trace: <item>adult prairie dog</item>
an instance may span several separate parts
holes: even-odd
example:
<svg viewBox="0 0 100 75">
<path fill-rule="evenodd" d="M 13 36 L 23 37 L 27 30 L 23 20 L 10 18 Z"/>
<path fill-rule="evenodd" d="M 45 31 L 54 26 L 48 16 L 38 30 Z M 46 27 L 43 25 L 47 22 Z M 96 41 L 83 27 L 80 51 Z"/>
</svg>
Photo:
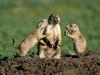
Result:
<svg viewBox="0 0 100 75">
<path fill-rule="evenodd" d="M 70 38 L 70 40 L 71 38 L 74 46 L 74 49 L 77 55 L 80 56 L 78 55 L 83 55 L 85 53 L 86 47 L 86 39 L 80 31 L 80 30 L 77 24 L 71 24 L 66 26 L 66 30 L 64 34 Z"/>
<path fill-rule="evenodd" d="M 39 57 L 42 58 L 47 58 L 60 59 L 61 57 L 61 33 L 60 22 L 60 18 L 58 14 L 54 13 L 52 13 L 48 18 L 48 24 L 46 28 L 44 34 L 47 36 L 41 40 L 40 41 L 38 45 Z"/>
</svg>

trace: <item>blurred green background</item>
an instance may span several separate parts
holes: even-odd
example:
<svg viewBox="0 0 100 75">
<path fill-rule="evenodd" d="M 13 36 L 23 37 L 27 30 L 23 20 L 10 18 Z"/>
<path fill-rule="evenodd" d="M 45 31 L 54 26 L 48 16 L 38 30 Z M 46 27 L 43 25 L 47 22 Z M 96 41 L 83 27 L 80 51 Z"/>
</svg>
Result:
<svg viewBox="0 0 100 75">
<path fill-rule="evenodd" d="M 64 33 L 65 29 L 64 26 L 68 25 L 66 24 L 74 23 L 78 24 L 80 28 L 82 33 L 83 33 L 86 38 L 88 43 L 87 48 L 87 50 L 91 50 L 91 51 L 95 50 L 99 51 L 100 49 L 100 0 L 0 0 L 0 55 L 10 57 L 20 52 L 18 50 L 13 48 L 12 43 L 12 38 L 15 38 L 16 40 L 16 45 L 18 45 L 24 37 L 25 37 L 31 33 L 35 30 L 37 24 L 41 19 L 46 18 L 53 12 L 57 12 L 59 13 L 61 17 L 61 21 L 62 37 L 62 54 L 66 54 L 69 50 L 72 50 L 73 52 L 73 48 L 71 40 L 68 39 L 70 38 L 65 37 L 63 33 Z M 28 55 L 32 55 L 34 52 L 36 55 L 37 50 L 37 46 L 29 51 Z"/>
</svg>

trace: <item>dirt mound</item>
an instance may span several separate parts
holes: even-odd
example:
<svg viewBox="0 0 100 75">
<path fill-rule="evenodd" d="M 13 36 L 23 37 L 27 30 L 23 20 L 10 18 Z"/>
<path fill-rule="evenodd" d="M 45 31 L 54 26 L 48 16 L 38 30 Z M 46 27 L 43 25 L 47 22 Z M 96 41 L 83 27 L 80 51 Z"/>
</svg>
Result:
<svg viewBox="0 0 100 75">
<path fill-rule="evenodd" d="M 62 59 L 58 60 L 48 59 L 41 59 L 30 57 L 18 57 L 11 59 L 4 59 L 0 60 L 0 75 L 100 75 L 100 53 L 90 53 L 86 55 L 83 57 L 78 58 L 80 57 L 69 56 L 67 55 L 68 56 L 63 56 Z"/>
</svg>

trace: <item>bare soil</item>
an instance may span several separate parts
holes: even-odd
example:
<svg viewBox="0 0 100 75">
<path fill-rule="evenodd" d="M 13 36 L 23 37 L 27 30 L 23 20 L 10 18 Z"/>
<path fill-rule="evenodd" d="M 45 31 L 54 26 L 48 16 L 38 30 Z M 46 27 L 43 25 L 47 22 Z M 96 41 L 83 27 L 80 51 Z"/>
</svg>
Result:
<svg viewBox="0 0 100 75">
<path fill-rule="evenodd" d="M 0 75 L 100 75 L 100 54 L 99 52 L 95 53 L 97 52 L 91 52 L 93 53 L 88 53 L 84 56 L 80 57 L 72 56 L 67 55 L 63 56 L 62 57 L 60 60 L 48 59 L 42 59 L 30 57 L 29 56 L 23 57 L 17 57 L 8 59 L 4 58 L 5 59 L 0 59 Z"/>
</svg>

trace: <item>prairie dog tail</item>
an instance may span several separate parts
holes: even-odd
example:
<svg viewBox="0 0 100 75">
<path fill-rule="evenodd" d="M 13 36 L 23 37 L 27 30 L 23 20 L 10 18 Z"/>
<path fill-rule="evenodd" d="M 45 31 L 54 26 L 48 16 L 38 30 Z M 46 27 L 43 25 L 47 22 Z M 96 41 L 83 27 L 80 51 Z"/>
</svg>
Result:
<svg viewBox="0 0 100 75">
<path fill-rule="evenodd" d="M 15 40 L 16 39 L 12 38 L 12 46 L 17 49 L 18 49 L 18 46 L 17 48 L 15 44 Z"/>
</svg>

